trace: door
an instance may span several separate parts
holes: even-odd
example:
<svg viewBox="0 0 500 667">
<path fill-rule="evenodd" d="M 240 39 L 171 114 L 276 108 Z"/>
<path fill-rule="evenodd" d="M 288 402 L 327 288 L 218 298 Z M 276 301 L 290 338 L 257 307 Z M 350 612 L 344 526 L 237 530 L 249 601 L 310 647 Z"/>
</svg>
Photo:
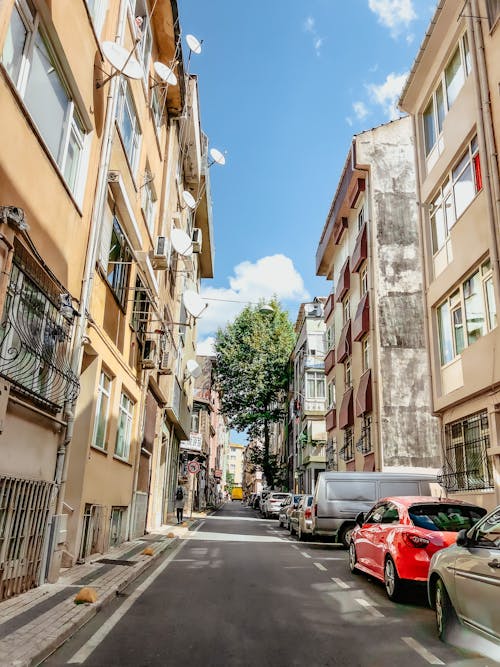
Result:
<svg viewBox="0 0 500 667">
<path fill-rule="evenodd" d="M 385 504 L 377 504 L 370 510 L 366 516 L 362 526 L 356 533 L 356 538 L 355 542 L 357 559 L 359 563 L 373 572 L 376 573 L 376 555 L 375 546 L 378 540 L 378 536 L 381 530 L 381 522 L 385 507 Z"/>
<path fill-rule="evenodd" d="M 500 507 L 479 524 L 474 532 L 473 544 L 461 550 L 455 562 L 455 578 L 458 612 L 463 618 L 464 622 L 500 639 Z"/>
<path fill-rule="evenodd" d="M 373 567 L 378 576 L 382 578 L 384 575 L 384 569 L 385 557 L 387 550 L 387 546 L 390 533 L 394 532 L 394 527 L 400 523 L 400 518 L 398 508 L 393 503 L 389 502 L 381 506 L 380 510 L 382 514 L 379 529 L 378 531 L 373 533 Z"/>
</svg>

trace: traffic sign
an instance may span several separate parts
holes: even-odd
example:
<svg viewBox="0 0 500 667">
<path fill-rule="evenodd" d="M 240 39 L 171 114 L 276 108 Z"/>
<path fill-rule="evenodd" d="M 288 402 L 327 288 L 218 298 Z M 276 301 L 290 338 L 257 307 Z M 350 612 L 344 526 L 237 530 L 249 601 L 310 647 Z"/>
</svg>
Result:
<svg viewBox="0 0 500 667">
<path fill-rule="evenodd" d="M 199 472 L 200 468 L 200 464 L 196 461 L 191 461 L 187 464 L 187 468 L 188 472 L 195 474 Z"/>
</svg>

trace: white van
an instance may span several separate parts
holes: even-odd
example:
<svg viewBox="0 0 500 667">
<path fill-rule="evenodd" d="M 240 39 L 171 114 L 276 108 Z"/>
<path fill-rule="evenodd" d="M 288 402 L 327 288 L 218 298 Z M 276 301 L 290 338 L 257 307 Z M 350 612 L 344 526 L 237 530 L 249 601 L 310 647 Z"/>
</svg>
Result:
<svg viewBox="0 0 500 667">
<path fill-rule="evenodd" d="M 366 512 L 378 499 L 393 496 L 421 496 L 440 495 L 440 490 L 436 475 L 415 473 L 375 472 L 340 472 L 328 471 L 319 473 L 314 494 L 312 531 L 314 535 L 330 536 L 347 547 L 349 543 L 350 535 L 355 525 L 355 518 L 359 512 Z"/>
</svg>

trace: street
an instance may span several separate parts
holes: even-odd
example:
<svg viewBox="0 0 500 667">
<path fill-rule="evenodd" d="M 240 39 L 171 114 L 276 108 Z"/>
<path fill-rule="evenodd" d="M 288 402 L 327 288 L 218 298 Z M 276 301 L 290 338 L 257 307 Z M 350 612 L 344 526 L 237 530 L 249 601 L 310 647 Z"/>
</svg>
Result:
<svg viewBox="0 0 500 667">
<path fill-rule="evenodd" d="M 347 552 L 335 544 L 312 542 L 300 543 L 279 527 L 276 520 L 262 520 L 257 511 L 233 501 L 194 526 L 187 539 L 157 562 L 129 587 L 126 594 L 117 598 L 43 664 L 47 666 L 83 664 L 90 667 L 195 665 L 280 667 L 290 665 L 367 667 L 445 665 L 473 665 L 489 667 L 497 663 L 441 643 L 436 636 L 434 614 L 427 606 L 425 595 L 419 591 L 405 604 L 394 604 L 387 599 L 383 586 L 363 576 L 351 575 L 347 564 Z"/>
</svg>

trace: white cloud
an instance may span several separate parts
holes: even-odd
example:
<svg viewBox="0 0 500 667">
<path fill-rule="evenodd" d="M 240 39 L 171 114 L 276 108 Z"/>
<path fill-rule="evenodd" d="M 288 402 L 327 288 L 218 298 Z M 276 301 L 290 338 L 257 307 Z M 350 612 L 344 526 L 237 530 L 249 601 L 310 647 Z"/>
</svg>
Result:
<svg viewBox="0 0 500 667">
<path fill-rule="evenodd" d="M 320 56 L 321 48 L 323 44 L 324 38 L 320 37 L 316 29 L 315 24 L 315 19 L 309 16 L 304 22 L 303 27 L 306 32 L 312 35 L 313 42 L 313 46 L 317 56 Z"/>
<path fill-rule="evenodd" d="M 347 116 L 345 119 L 348 125 L 352 127 L 353 126 L 353 122 L 351 117 Z"/>
<path fill-rule="evenodd" d="M 372 100 L 383 108 L 384 112 L 388 119 L 393 120 L 397 118 L 401 115 L 397 108 L 397 103 L 408 75 L 408 72 L 400 74 L 390 73 L 387 77 L 384 83 L 379 85 L 373 84 L 366 85 Z"/>
<path fill-rule="evenodd" d="M 201 292 L 201 296 L 206 298 L 209 305 L 197 322 L 197 334 L 202 337 L 214 333 L 218 327 L 223 327 L 229 322 L 249 303 L 257 303 L 261 300 L 266 300 L 276 296 L 278 300 L 299 303 L 310 298 L 301 276 L 295 268 L 291 259 L 281 254 L 263 257 L 255 262 L 245 261 L 237 265 L 234 269 L 234 275 L 229 278 L 229 287 L 224 288 L 204 287 Z"/>
<path fill-rule="evenodd" d="M 352 106 L 357 118 L 361 120 L 365 119 L 369 114 L 370 113 L 364 102 L 360 101 L 356 101 L 358 102 L 354 102 Z"/>
<path fill-rule="evenodd" d="M 198 342 L 196 348 L 196 354 L 202 356 L 215 356 L 215 346 L 214 348 L 215 339 L 213 336 L 209 336 L 199 341 Z"/>
<path fill-rule="evenodd" d="M 377 15 L 379 23 L 390 29 L 392 38 L 397 38 L 404 29 L 408 28 L 412 21 L 416 19 L 417 15 L 414 8 L 412 0 L 369 0 L 369 9 Z"/>
</svg>

